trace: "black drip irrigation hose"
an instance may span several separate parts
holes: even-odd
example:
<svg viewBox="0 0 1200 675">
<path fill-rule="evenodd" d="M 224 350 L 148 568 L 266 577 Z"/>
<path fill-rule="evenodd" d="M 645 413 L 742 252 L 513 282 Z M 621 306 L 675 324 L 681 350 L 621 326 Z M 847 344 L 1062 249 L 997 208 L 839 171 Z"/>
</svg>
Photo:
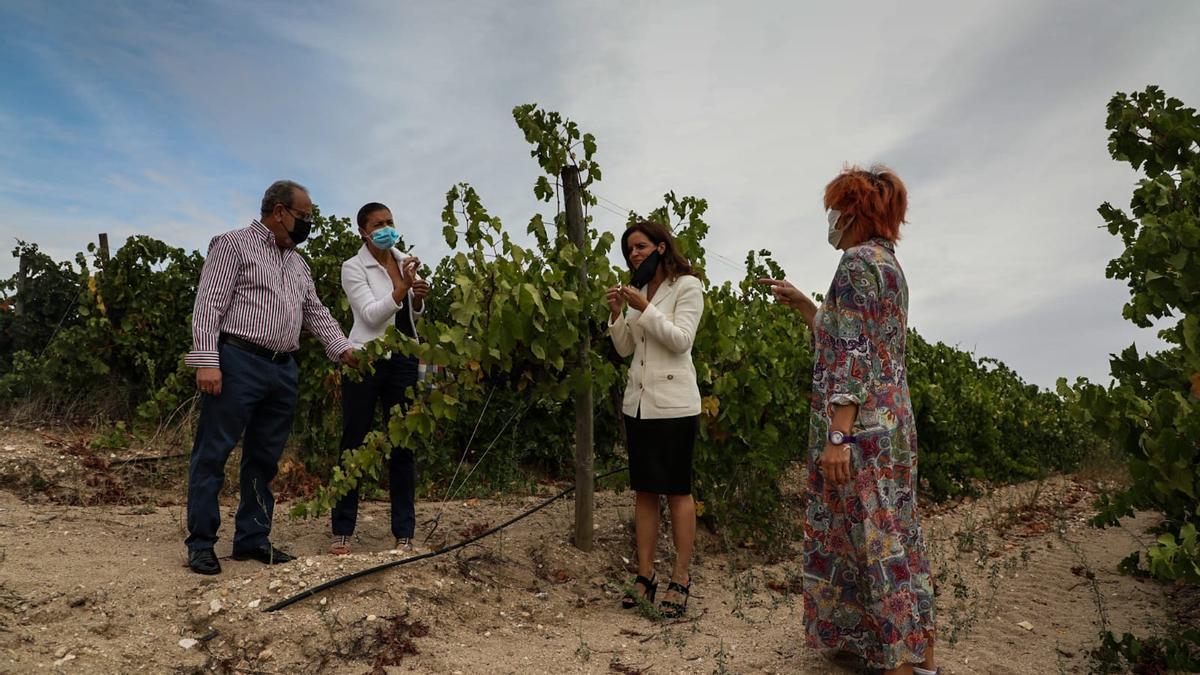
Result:
<svg viewBox="0 0 1200 675">
<path fill-rule="evenodd" d="M 263 612 L 270 613 L 283 609 L 299 601 L 353 580 L 389 569 L 442 555 L 460 549 L 484 538 L 492 535 L 549 506 L 559 499 L 574 491 L 575 487 L 571 486 L 524 512 L 497 526 L 477 535 L 434 551 L 382 564 L 336 578 L 300 592 L 268 607 Z M 621 467 L 595 476 L 594 480 L 598 481 L 626 470 L 628 467 Z"/>
</svg>

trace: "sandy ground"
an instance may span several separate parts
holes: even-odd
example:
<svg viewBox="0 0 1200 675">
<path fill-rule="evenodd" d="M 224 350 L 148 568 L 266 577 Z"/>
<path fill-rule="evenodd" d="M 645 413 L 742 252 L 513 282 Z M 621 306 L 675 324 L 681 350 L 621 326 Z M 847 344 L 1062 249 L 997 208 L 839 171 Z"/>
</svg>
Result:
<svg viewBox="0 0 1200 675">
<path fill-rule="evenodd" d="M 64 432 L 0 431 L 0 672 L 453 673 L 843 673 L 803 645 L 800 561 L 792 552 L 770 563 L 743 550 L 726 548 L 715 535 L 702 531 L 693 568 L 694 590 L 685 619 L 667 622 L 618 607 L 633 551 L 630 492 L 600 492 L 596 498 L 595 550 L 587 554 L 571 547 L 572 506 L 566 499 L 499 534 L 459 551 L 355 581 L 272 614 L 264 607 L 328 579 L 392 559 L 386 503 L 364 503 L 353 556 L 328 556 L 328 522 L 276 518 L 273 541 L 301 559 L 275 567 L 223 558 L 224 573 L 213 578 L 192 574 L 185 565 L 182 466 L 143 469 L 113 465 L 116 453 L 86 451 Z M 1100 627 L 1143 634 L 1170 624 L 1176 614 L 1162 585 L 1116 574 L 1117 563 L 1146 539 L 1152 516 L 1140 515 L 1118 528 L 1097 531 L 1085 523 L 1097 485 L 1074 477 L 1055 477 L 1044 482 L 995 490 L 986 497 L 927 511 L 924 524 L 939 585 L 939 658 L 947 673 L 1086 673 Z M 448 503 L 438 531 L 438 541 L 454 541 L 520 513 L 540 496 Z M 224 524 L 217 555 L 228 556 L 236 497 L 223 501 Z M 418 504 L 418 522 L 434 517 L 441 506 L 435 502 Z M 669 572 L 669 545 L 664 533 L 660 576 Z"/>
</svg>

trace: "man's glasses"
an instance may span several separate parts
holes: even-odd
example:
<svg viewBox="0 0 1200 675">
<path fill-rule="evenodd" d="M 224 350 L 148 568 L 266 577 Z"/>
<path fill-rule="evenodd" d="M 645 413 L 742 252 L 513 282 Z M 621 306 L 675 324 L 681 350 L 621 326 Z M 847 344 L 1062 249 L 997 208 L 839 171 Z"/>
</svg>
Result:
<svg viewBox="0 0 1200 675">
<path fill-rule="evenodd" d="M 298 210 L 286 205 L 280 204 L 282 206 L 292 215 L 294 219 L 299 220 L 307 221 L 311 219 L 311 213 L 305 213 L 301 212 L 298 216 L 296 212 Z"/>
</svg>

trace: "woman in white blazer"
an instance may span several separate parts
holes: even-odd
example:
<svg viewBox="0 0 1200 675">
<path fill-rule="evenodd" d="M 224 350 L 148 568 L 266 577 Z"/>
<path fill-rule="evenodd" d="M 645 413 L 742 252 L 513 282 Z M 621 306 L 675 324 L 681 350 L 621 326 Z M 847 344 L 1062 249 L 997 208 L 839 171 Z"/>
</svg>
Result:
<svg viewBox="0 0 1200 675">
<path fill-rule="evenodd" d="M 702 404 L 690 351 L 704 309 L 703 284 L 681 253 L 669 229 L 658 223 L 643 221 L 630 225 L 621 238 L 622 251 L 633 274 L 632 284 L 609 289 L 606 300 L 611 311 L 609 326 L 612 341 L 621 357 L 632 357 L 623 405 L 628 444 L 630 483 L 636 493 L 635 514 L 638 572 L 631 591 L 621 600 L 625 608 L 637 606 L 635 593 L 653 603 L 657 588 L 654 562 L 659 520 L 659 495 L 667 495 L 676 559 L 666 595 L 659 607 L 666 617 L 683 615 L 691 585 L 689 566 L 695 535 L 695 507 L 692 495 L 692 457 Z"/>
<path fill-rule="evenodd" d="M 391 212 L 384 204 L 373 202 L 363 206 L 357 214 L 358 229 L 364 243 L 356 255 L 343 263 L 341 275 L 343 288 L 349 301 L 354 321 L 349 339 L 356 349 L 383 335 L 392 324 L 402 333 L 416 339 L 415 317 L 423 312 L 429 285 L 417 275 L 418 259 L 405 255 L 394 246 L 399 239 Z M 418 381 L 418 361 L 413 357 L 395 354 L 374 364 L 374 373 L 357 382 L 346 380 L 342 382 L 343 430 L 341 446 L 343 451 L 359 447 L 375 421 L 377 408 L 382 408 L 385 426 L 389 411 L 396 405 L 407 405 L 412 388 Z M 412 540 L 415 528 L 415 468 L 412 450 L 408 448 L 393 448 L 389 458 L 389 485 L 391 501 L 391 527 L 396 549 L 409 554 L 414 550 Z M 331 553 L 342 555 L 350 553 L 350 544 L 357 518 L 359 492 L 357 488 L 337 502 L 332 512 L 333 543 Z"/>
</svg>

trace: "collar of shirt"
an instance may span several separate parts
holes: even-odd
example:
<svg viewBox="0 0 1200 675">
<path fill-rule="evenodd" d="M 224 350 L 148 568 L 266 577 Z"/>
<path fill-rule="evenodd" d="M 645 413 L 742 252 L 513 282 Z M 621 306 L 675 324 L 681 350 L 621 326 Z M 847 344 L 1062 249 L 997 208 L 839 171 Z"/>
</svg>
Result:
<svg viewBox="0 0 1200 675">
<path fill-rule="evenodd" d="M 869 241 L 886 249 L 894 253 L 895 251 L 895 243 L 885 238 L 881 237 L 872 237 Z"/>
<path fill-rule="evenodd" d="M 263 237 L 264 242 L 278 246 L 274 233 L 257 219 L 253 219 L 251 225 L 251 226 L 259 235 Z"/>
</svg>

